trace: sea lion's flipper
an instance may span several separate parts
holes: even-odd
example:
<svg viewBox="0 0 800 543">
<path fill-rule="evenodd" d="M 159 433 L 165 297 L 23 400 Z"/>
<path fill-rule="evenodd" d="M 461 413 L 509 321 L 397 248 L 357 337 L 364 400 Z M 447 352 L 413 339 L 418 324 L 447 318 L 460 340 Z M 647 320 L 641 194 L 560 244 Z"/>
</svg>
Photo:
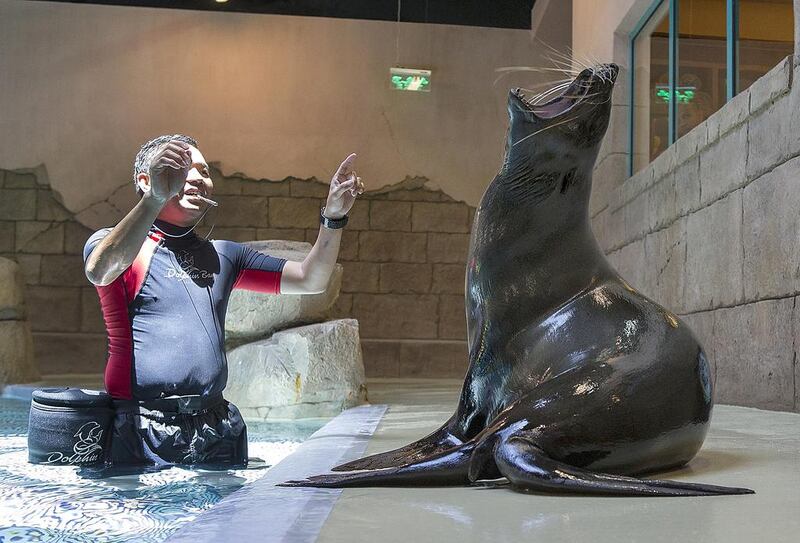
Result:
<svg viewBox="0 0 800 543">
<path fill-rule="evenodd" d="M 277 486 L 324 487 L 337 488 L 367 486 L 443 486 L 465 485 L 469 483 L 467 472 L 472 448 L 470 444 L 463 446 L 459 446 L 426 459 L 409 465 L 373 470 L 344 473 L 335 473 L 313 476 L 303 480 L 286 481 Z"/>
<path fill-rule="evenodd" d="M 516 489 L 546 492 L 558 492 L 628 496 L 697 496 L 739 494 L 753 494 L 751 489 L 662 480 L 649 480 L 623 476 L 596 473 L 551 459 L 529 439 L 523 434 L 514 434 L 499 443 L 495 450 L 495 461 L 499 470 Z"/>
<path fill-rule="evenodd" d="M 369 456 L 334 467 L 331 471 L 348 471 L 381 469 L 406 465 L 418 462 L 462 444 L 462 441 L 450 432 L 451 421 L 448 421 L 441 427 L 429 435 L 417 441 L 403 447 L 390 451 Z"/>
</svg>

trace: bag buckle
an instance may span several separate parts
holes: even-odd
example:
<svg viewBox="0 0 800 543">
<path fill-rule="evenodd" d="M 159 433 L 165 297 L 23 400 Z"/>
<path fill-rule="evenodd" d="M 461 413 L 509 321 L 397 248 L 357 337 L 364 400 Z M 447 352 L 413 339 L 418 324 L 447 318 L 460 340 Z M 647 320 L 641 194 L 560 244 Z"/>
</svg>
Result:
<svg viewBox="0 0 800 543">
<path fill-rule="evenodd" d="M 185 414 L 191 414 L 202 410 L 202 397 L 198 395 L 194 395 L 192 396 L 179 396 L 174 398 L 178 413 Z"/>
</svg>

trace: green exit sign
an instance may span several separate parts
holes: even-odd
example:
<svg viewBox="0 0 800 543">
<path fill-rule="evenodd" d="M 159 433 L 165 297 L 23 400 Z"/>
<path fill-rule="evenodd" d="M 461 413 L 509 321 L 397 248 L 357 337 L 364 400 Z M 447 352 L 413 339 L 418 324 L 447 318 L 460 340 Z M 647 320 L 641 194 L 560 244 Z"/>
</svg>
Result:
<svg viewBox="0 0 800 543">
<path fill-rule="evenodd" d="M 692 86 L 687 86 L 685 87 L 676 87 L 674 93 L 678 103 L 689 103 L 694 99 L 696 92 L 696 88 Z M 670 94 L 668 86 L 662 86 L 656 86 L 656 96 L 667 103 L 670 101 Z"/>
<path fill-rule="evenodd" d="M 432 73 L 430 70 L 399 68 L 390 68 L 390 82 L 393 89 L 405 91 L 430 92 L 431 88 L 431 77 Z"/>
</svg>

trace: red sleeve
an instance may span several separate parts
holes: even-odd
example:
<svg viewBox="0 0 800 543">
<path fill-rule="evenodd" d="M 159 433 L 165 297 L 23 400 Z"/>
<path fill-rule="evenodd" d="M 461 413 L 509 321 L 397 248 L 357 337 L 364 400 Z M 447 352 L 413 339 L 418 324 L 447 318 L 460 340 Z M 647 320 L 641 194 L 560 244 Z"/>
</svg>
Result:
<svg viewBox="0 0 800 543">
<path fill-rule="evenodd" d="M 237 262 L 239 262 L 239 270 L 233 288 L 248 290 L 271 294 L 279 294 L 282 271 L 286 260 L 261 253 L 243 244 L 238 244 L 240 253 Z"/>
</svg>

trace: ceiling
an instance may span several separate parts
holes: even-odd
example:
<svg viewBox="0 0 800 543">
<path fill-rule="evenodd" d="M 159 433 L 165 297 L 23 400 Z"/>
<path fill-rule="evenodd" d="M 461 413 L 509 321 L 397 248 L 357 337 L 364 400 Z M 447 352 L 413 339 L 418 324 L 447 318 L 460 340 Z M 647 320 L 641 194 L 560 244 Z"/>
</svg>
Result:
<svg viewBox="0 0 800 543">
<path fill-rule="evenodd" d="M 213 0 L 56 0 L 87 4 L 102 4 L 218 11 L 227 11 L 291 15 L 393 21 L 397 20 L 398 0 L 230 0 L 220 4 Z M 531 29 L 531 11 L 535 0 L 401 0 L 400 21 L 411 22 L 521 29 Z"/>
</svg>

